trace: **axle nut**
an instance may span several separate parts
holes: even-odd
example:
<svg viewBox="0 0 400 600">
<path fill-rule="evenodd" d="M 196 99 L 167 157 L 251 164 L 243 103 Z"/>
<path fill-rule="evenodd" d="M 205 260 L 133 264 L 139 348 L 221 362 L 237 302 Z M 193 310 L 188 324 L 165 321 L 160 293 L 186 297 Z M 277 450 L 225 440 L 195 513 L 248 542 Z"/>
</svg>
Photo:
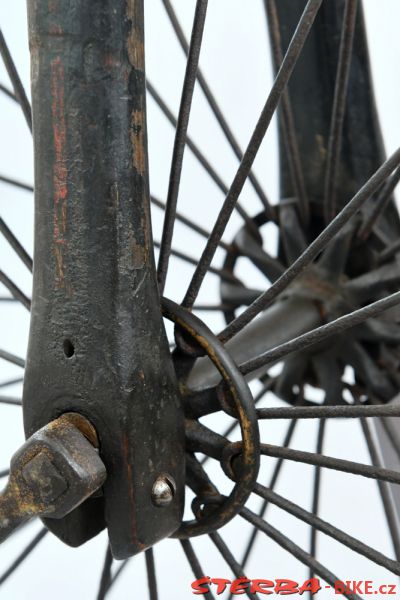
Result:
<svg viewBox="0 0 400 600">
<path fill-rule="evenodd" d="M 44 452 L 39 452 L 36 456 L 29 461 L 22 469 L 22 474 L 23 478 L 36 496 L 41 502 L 49 504 L 55 501 L 68 488 L 68 484 L 65 479 Z"/>
</svg>

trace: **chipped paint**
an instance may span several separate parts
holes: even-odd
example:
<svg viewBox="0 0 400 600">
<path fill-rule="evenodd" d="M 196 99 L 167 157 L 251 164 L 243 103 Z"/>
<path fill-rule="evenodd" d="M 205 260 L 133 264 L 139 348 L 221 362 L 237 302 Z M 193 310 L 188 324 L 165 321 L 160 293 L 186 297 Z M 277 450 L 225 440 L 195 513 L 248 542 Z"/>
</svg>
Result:
<svg viewBox="0 0 400 600">
<path fill-rule="evenodd" d="M 131 117 L 131 127 L 130 132 L 133 154 L 133 164 L 135 169 L 143 176 L 145 172 L 147 160 L 146 159 L 145 129 L 145 110 L 133 110 Z"/>
</svg>

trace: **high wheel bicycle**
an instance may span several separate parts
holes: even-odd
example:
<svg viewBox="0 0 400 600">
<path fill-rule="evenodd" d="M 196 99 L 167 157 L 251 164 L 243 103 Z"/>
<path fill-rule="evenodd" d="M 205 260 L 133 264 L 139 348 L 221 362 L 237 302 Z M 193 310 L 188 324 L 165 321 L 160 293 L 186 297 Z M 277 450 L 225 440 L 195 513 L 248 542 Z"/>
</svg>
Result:
<svg viewBox="0 0 400 600">
<path fill-rule="evenodd" d="M 71 547 L 79 547 L 107 529 L 106 551 L 97 586 L 97 598 L 118 597 L 122 571 L 144 557 L 150 599 L 177 596 L 156 577 L 157 547 L 167 544 L 171 562 L 185 556 L 190 569 L 181 597 L 191 594 L 191 579 L 208 599 L 219 591 L 211 578 L 227 573 L 250 599 L 271 592 L 269 560 L 286 580 L 288 564 L 309 594 L 332 595 L 337 580 L 370 579 L 369 568 L 388 585 L 400 574 L 399 510 L 400 444 L 397 433 L 399 366 L 399 218 L 393 194 L 400 177 L 400 149 L 385 160 L 370 73 L 362 3 L 356 0 L 267 0 L 263 3 L 275 76 L 243 149 L 199 65 L 203 34 L 209 26 L 207 0 L 195 2 L 190 40 L 186 36 L 170 0 L 161 3 L 187 60 L 177 115 L 170 109 L 155 83 L 145 76 L 144 6 L 142 0 L 94 1 L 31 0 L 28 5 L 32 95 L 32 109 L 3 35 L 0 48 L 11 86 L 2 85 L 1 92 L 19 106 L 33 134 L 35 165 L 35 231 L 34 262 L 3 216 L 0 232 L 24 266 L 34 272 L 32 297 L 23 291 L 6 267 L 0 273 L 4 304 L 30 311 L 30 334 L 26 360 L 3 348 L 0 359 L 24 370 L 22 403 L 26 441 L 0 476 L 9 478 L 0 500 L 1 540 L 18 533 L 32 516 L 42 517 L 44 526 L 0 576 L 3 585 L 24 568 L 26 559 L 50 532 Z M 187 131 L 196 81 L 238 163 L 227 183 Z M 149 187 L 146 97 L 176 129 L 165 202 Z M 274 115 L 278 114 L 280 191 L 274 202 L 267 196 L 254 164 Z M 222 195 L 222 200 L 209 203 L 200 196 L 196 208 L 187 198 L 185 212 L 180 208 L 184 157 L 191 154 Z M 26 190 L 30 186 L 4 173 L 2 183 Z M 326 452 L 329 430 L 336 441 L 334 456 Z M 6 405 L 20 405 L 18 397 L 4 394 L 0 399 Z M 355 459 L 355 441 L 362 436 L 362 460 Z M 190 251 L 193 236 L 202 242 L 197 256 Z M 360 598 L 359 590 L 343 589 L 345 597 Z M 18 377 L 0 384 L 6 390 L 19 383 Z M 346 573 L 337 572 L 331 563 L 344 566 Z M 180 263 L 190 265 L 190 271 L 179 270 Z M 154 208 L 152 232 L 149 207 Z"/>
</svg>

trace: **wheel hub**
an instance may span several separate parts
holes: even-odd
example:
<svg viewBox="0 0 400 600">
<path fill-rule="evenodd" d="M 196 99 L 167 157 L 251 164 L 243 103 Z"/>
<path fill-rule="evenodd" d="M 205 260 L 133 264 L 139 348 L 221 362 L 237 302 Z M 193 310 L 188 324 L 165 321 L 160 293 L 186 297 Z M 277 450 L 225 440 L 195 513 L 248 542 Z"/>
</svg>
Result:
<svg viewBox="0 0 400 600">
<path fill-rule="evenodd" d="M 299 275 L 276 300 L 274 305 L 259 318 L 259 327 L 263 327 L 266 342 L 262 352 L 291 339 L 307 331 L 356 310 L 397 290 L 400 279 L 400 270 L 395 256 L 385 262 L 381 260 L 382 242 L 382 223 L 378 223 L 366 239 L 362 238 L 363 224 L 368 217 L 368 210 L 362 218 L 354 219 L 330 244 L 314 263 Z M 307 383 L 322 389 L 327 395 L 325 375 L 329 365 L 335 369 L 338 393 L 334 402 L 342 404 L 343 376 L 346 367 L 352 367 L 359 392 L 375 396 L 377 400 L 386 402 L 394 396 L 400 383 L 398 342 L 400 341 L 399 310 L 391 309 L 378 318 L 372 319 L 296 354 L 291 354 L 284 361 L 282 373 L 275 386 L 276 392 L 287 401 L 294 402 L 299 390 Z M 257 240 L 243 227 L 234 238 L 231 249 L 226 255 L 224 266 L 239 279 L 238 258 L 245 257 L 264 274 L 270 285 L 279 277 L 279 273 L 289 266 L 320 231 L 323 226 L 317 205 L 308 226 L 303 225 L 298 215 L 295 202 L 291 201 L 288 215 L 288 202 L 277 206 L 277 221 L 280 225 L 277 256 L 271 256 L 264 247 L 263 228 L 267 221 L 263 212 L 253 220 L 261 232 Z M 229 309 L 224 312 L 228 323 L 236 316 L 238 308 L 253 301 L 261 291 L 248 288 L 244 280 L 240 289 L 222 281 L 221 288 L 221 300 Z M 279 317 L 284 332 L 287 317 L 287 331 L 278 342 L 270 346 L 268 342 L 272 321 L 276 316 L 278 307 L 282 308 Z M 311 323 L 304 317 L 304 329 L 295 331 L 290 330 L 290 311 L 296 310 L 296 305 L 307 315 L 314 311 Z M 229 343 L 235 358 L 235 337 Z M 260 347 L 256 346 L 253 353 L 260 353 Z M 241 343 L 245 333 L 241 332 Z M 258 378 L 264 374 L 257 372 Z"/>
</svg>

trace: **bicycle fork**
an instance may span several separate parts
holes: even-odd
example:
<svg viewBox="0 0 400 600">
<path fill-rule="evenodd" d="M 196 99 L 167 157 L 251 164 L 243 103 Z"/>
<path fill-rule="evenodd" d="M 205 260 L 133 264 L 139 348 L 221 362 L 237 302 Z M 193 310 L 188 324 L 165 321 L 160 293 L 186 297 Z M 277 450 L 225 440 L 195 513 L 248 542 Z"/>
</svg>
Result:
<svg viewBox="0 0 400 600">
<path fill-rule="evenodd" d="M 89 498 L 87 485 L 81 495 L 80 505 L 67 514 L 63 511 L 44 520 L 48 528 L 70 546 L 78 546 L 107 526 L 114 558 L 122 559 L 140 551 L 174 532 L 181 523 L 184 497 L 184 424 L 177 382 L 162 321 L 151 242 L 146 125 L 143 0 L 33 0 L 28 2 L 35 156 L 35 256 L 30 336 L 23 395 L 24 421 L 27 437 L 44 427 L 44 438 L 50 424 L 66 413 L 79 414 L 95 431 L 107 479 L 92 444 L 87 459 L 97 473 L 89 492 L 102 488 Z M 34 435 L 33 447 L 41 447 Z M 58 461 L 50 455 L 47 462 Z"/>
</svg>

